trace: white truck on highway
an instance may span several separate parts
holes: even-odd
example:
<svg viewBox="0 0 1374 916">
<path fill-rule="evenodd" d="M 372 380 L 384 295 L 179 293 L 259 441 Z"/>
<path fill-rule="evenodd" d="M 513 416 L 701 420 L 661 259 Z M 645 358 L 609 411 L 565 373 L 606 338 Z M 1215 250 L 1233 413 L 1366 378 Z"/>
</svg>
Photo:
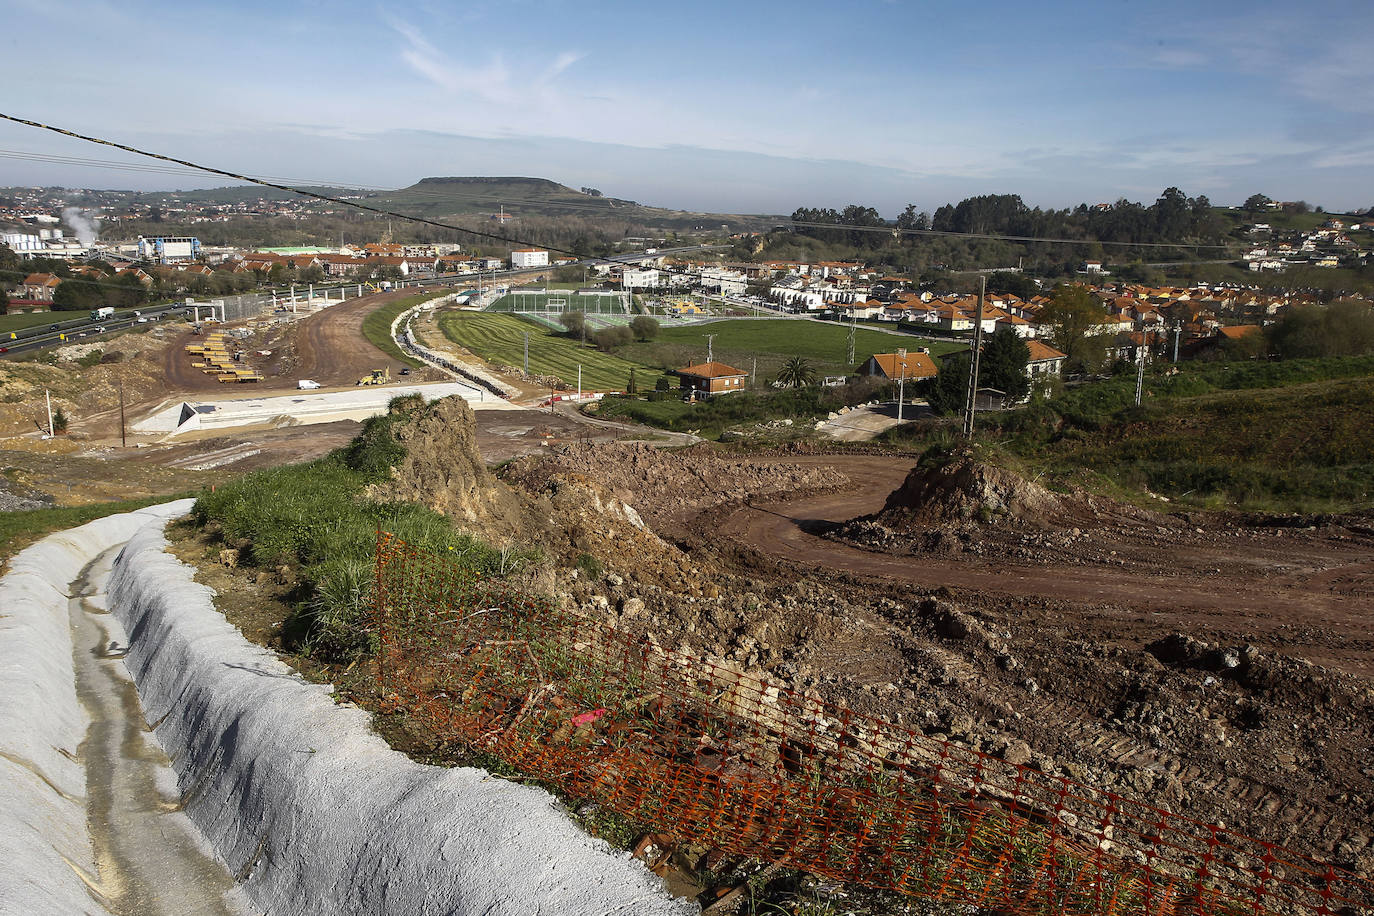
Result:
<svg viewBox="0 0 1374 916">
<path fill-rule="evenodd" d="M 90 316 L 90 321 L 101 320 L 113 317 L 114 313 L 113 307 L 103 307 L 91 311 Z"/>
</svg>

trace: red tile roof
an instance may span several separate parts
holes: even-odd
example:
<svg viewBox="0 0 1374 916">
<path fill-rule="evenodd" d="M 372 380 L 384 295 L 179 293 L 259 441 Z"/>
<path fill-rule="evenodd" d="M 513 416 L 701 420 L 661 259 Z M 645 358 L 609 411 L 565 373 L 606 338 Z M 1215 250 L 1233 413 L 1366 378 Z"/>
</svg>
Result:
<svg viewBox="0 0 1374 916">
<path fill-rule="evenodd" d="M 729 377 L 739 377 L 748 376 L 747 372 L 713 361 L 705 363 L 692 365 L 679 370 L 679 375 L 685 375 L 707 379 Z"/>
<path fill-rule="evenodd" d="M 1032 338 L 1026 341 L 1030 352 L 1029 361 L 1034 362 L 1066 358 L 1067 354 L 1061 352 L 1038 339 Z"/>
</svg>

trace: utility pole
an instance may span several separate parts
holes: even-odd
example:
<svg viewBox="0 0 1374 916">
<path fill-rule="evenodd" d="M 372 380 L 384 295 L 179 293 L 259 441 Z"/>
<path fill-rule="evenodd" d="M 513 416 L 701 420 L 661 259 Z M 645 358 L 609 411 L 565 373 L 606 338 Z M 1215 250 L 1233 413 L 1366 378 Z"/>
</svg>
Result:
<svg viewBox="0 0 1374 916">
<path fill-rule="evenodd" d="M 121 448 L 127 447 L 125 412 L 125 406 L 124 387 L 121 383 L 119 390 L 120 396 L 120 415 L 121 437 Z"/>
<path fill-rule="evenodd" d="M 713 339 L 716 334 L 705 335 L 708 341 L 708 345 L 707 362 L 713 362 Z"/>
<path fill-rule="evenodd" d="M 1175 335 L 1172 362 L 1176 364 L 1179 360 L 1179 347 L 1181 336 L 1181 322 L 1176 319 L 1174 323 L 1174 329 Z"/>
<path fill-rule="evenodd" d="M 582 395 L 582 366 L 579 362 L 578 369 L 577 398 L 580 402 Z"/>
<path fill-rule="evenodd" d="M 55 437 L 55 431 L 53 425 L 52 413 L 49 390 L 45 388 L 45 401 L 47 409 L 49 432 L 49 438 Z"/>
<path fill-rule="evenodd" d="M 1137 366 L 1137 376 L 1135 394 L 1135 406 L 1139 407 L 1142 403 L 1144 370 L 1145 366 L 1145 332 L 1142 331 L 1142 341 L 1137 350 L 1136 358 Z"/>
<path fill-rule="evenodd" d="M 529 373 L 529 332 L 524 332 L 524 354 L 523 371 L 527 377 Z"/>
<path fill-rule="evenodd" d="M 902 358 L 899 380 L 899 395 L 897 409 L 897 421 L 899 425 L 903 420 L 904 390 L 905 371 L 907 367 L 906 358 Z"/>
<path fill-rule="evenodd" d="M 757 357 L 755 355 L 752 359 L 752 365 L 750 378 L 751 380 L 751 388 L 756 387 Z"/>
<path fill-rule="evenodd" d="M 980 288 L 975 325 L 975 332 L 971 355 L 969 383 L 967 394 L 963 432 L 966 438 L 972 438 L 976 408 L 976 395 L 981 353 L 981 346 L 983 330 L 982 322 L 986 287 L 986 275 L 980 275 Z"/>
<path fill-rule="evenodd" d="M 847 351 L 848 355 L 847 364 L 852 368 L 855 362 L 855 337 L 856 329 L 857 311 L 851 311 L 851 327 L 848 334 Z"/>
</svg>

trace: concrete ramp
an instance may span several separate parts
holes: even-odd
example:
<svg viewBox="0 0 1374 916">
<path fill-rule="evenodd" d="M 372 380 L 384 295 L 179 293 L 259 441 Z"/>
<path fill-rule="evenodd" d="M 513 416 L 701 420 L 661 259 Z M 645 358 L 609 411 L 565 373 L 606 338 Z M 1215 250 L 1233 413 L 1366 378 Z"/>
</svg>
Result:
<svg viewBox="0 0 1374 916">
<path fill-rule="evenodd" d="M 476 410 L 495 409 L 516 409 L 515 405 L 479 388 L 460 383 L 432 383 L 403 386 L 366 386 L 338 391 L 303 391 L 185 402 L 167 407 L 132 425 L 135 433 L 174 435 L 196 430 L 207 431 L 256 426 L 304 425 L 349 419 L 358 420 L 385 413 L 389 402 L 395 397 L 418 394 L 428 401 L 455 395 L 462 397 Z"/>
</svg>

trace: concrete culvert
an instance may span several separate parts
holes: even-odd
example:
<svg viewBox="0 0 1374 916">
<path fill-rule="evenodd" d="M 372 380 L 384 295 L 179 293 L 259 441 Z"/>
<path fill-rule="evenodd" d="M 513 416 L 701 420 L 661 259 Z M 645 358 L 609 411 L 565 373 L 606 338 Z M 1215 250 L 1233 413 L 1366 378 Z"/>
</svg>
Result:
<svg viewBox="0 0 1374 916">
<path fill-rule="evenodd" d="M 78 752 L 91 723 L 76 690 L 69 612 L 92 618 L 88 647 L 94 665 L 124 665 L 138 687 L 142 716 L 176 773 L 140 792 L 169 810 L 179 806 L 203 837 L 225 884 L 210 885 L 218 910 L 307 914 L 681 914 L 699 912 L 695 903 L 674 899 L 641 863 L 582 833 L 545 792 L 492 777 L 482 769 L 425 767 L 392 750 L 372 732 L 365 712 L 336 704 L 329 687 L 307 683 L 271 653 L 249 643 L 212 607 L 210 590 L 193 582 L 192 570 L 164 552 L 163 521 L 190 508 L 187 501 L 108 519 L 52 537 L 16 557 L 0 586 L 0 686 L 7 698 L 0 714 L 0 910 L 18 913 L 216 912 L 196 904 L 144 907 L 145 899 L 113 892 L 105 856 L 87 829 L 90 775 Z M 78 596 L 79 609 L 70 609 L 67 588 L 98 555 L 127 540 L 111 567 L 107 617 L 99 595 Z M 110 732 L 120 746 L 139 748 L 121 723 Z M 144 753 L 158 757 L 139 727 Z"/>
</svg>

